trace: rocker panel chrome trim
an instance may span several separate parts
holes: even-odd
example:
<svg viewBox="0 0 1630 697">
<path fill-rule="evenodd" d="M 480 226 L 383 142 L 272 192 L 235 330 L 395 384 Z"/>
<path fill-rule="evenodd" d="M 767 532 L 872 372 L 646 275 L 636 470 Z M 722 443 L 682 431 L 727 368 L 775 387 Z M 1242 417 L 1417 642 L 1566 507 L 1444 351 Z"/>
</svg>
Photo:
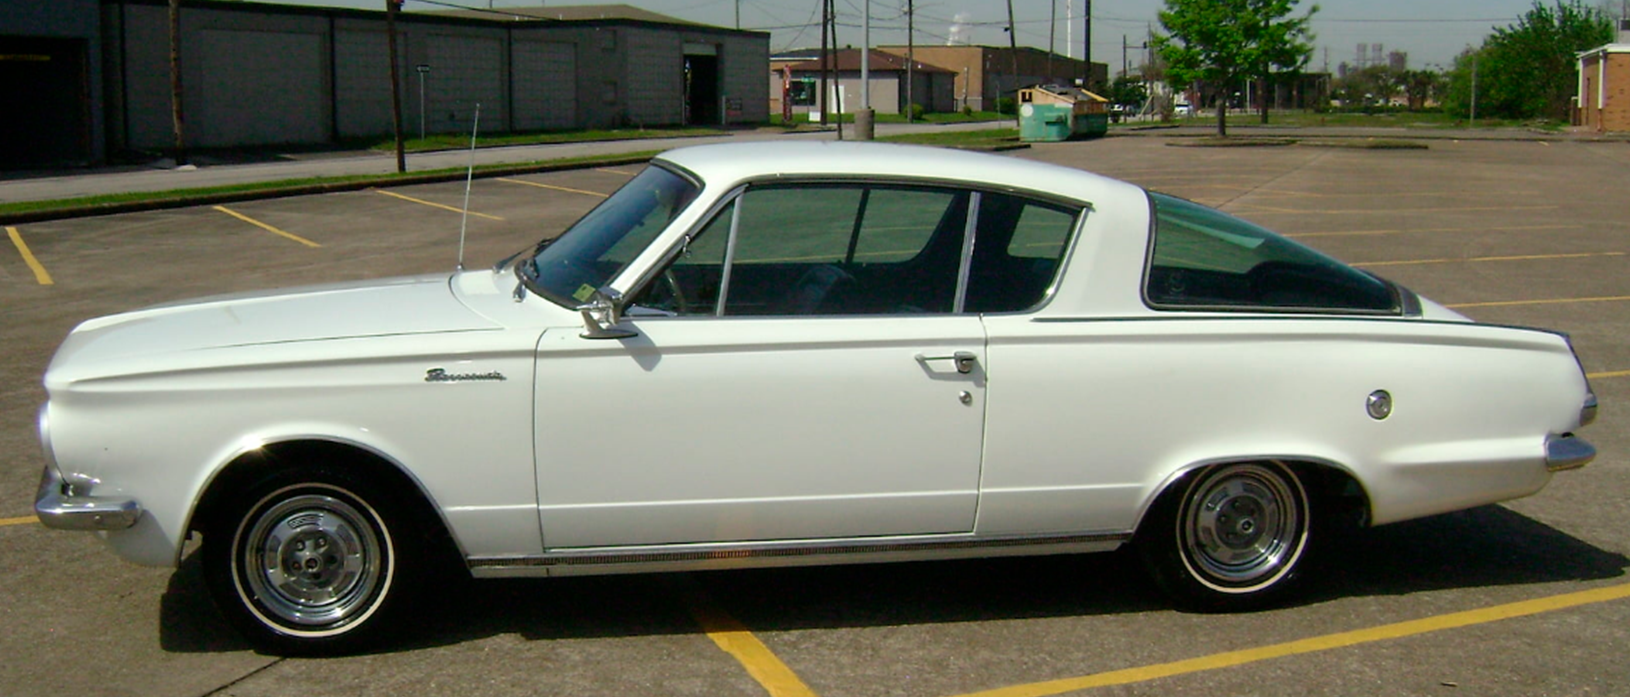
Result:
<svg viewBox="0 0 1630 697">
<path fill-rule="evenodd" d="M 609 574 L 639 571 L 659 567 L 671 570 L 690 568 L 718 568 L 896 561 L 1095 552 L 1111 550 L 1132 539 L 1130 532 L 1108 533 L 979 537 L 975 536 L 892 537 L 888 538 L 706 544 L 578 549 L 528 556 L 470 558 L 467 563 L 477 577 L 544 575 Z"/>
</svg>

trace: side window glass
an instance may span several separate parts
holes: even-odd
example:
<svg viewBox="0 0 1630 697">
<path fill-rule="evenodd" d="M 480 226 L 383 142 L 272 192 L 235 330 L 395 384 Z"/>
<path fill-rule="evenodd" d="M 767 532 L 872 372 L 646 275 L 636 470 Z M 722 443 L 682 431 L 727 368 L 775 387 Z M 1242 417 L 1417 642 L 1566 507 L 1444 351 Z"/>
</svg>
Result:
<svg viewBox="0 0 1630 697">
<path fill-rule="evenodd" d="M 877 188 L 869 191 L 866 212 L 855 245 L 852 262 L 864 263 L 902 262 L 913 258 L 927 247 L 928 242 L 935 233 L 957 194 L 948 191 Z"/>
<path fill-rule="evenodd" d="M 970 268 L 968 291 L 964 309 L 969 312 L 1015 312 L 1029 309 L 1039 304 L 1052 284 L 1076 224 L 1078 210 L 1006 194 L 985 193 L 981 197 L 976 230 L 974 254 Z"/>
<path fill-rule="evenodd" d="M 718 212 L 702 229 L 693 233 L 663 271 L 648 281 L 629 304 L 629 315 L 716 315 L 723 273 L 725 252 L 736 202 L 731 202 Z"/>
<path fill-rule="evenodd" d="M 1227 309 L 1231 308 L 1396 313 L 1401 309 L 1387 283 L 1344 265 L 1316 251 L 1238 218 L 1185 200 L 1151 192 L 1155 213 L 1153 250 L 1145 283 L 1146 299 L 1157 308 L 1184 309 Z"/>
<path fill-rule="evenodd" d="M 817 184 L 767 186 L 751 189 L 741 199 L 741 212 L 724 301 L 725 315 L 838 315 L 949 312 L 952 306 L 968 196 L 965 192 L 938 189 L 872 185 Z"/>
</svg>

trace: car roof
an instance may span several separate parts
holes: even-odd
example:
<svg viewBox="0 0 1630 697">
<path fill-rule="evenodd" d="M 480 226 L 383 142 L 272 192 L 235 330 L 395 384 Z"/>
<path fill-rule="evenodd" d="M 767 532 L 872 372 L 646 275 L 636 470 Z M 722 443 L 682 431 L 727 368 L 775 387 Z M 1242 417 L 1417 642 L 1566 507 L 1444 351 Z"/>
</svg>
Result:
<svg viewBox="0 0 1630 697">
<path fill-rule="evenodd" d="M 1077 169 L 995 154 L 944 148 L 886 143 L 843 141 L 756 141 L 684 147 L 664 153 L 658 159 L 694 173 L 710 186 L 785 176 L 827 176 L 923 180 L 992 186 L 1008 189 L 1027 190 L 1090 203 L 1102 195 L 1141 194 L 1141 189 L 1131 184 Z"/>
</svg>

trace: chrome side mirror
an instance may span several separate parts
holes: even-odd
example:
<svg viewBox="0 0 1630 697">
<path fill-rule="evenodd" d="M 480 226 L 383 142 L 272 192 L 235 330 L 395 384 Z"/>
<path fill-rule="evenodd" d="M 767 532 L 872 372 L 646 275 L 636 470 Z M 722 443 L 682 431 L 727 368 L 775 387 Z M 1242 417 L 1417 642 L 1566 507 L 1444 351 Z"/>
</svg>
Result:
<svg viewBox="0 0 1630 697">
<path fill-rule="evenodd" d="M 637 336 L 637 332 L 616 327 L 622 319 L 620 315 L 623 298 L 621 293 L 609 287 L 604 287 L 595 291 L 588 302 L 576 308 L 583 318 L 585 329 L 579 336 L 586 339 L 619 339 Z"/>
</svg>

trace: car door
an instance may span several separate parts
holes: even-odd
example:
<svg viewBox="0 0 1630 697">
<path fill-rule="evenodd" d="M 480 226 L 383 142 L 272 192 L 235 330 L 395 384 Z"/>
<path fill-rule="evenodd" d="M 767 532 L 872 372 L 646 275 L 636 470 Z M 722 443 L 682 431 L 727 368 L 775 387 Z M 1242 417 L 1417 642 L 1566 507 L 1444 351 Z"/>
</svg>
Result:
<svg viewBox="0 0 1630 697">
<path fill-rule="evenodd" d="M 588 339 L 573 331 L 546 333 L 538 347 L 536 439 L 541 523 L 548 549 L 965 533 L 972 531 L 978 499 L 985 398 L 984 335 L 979 316 L 961 312 L 971 253 L 966 215 L 980 195 L 966 190 L 850 183 L 777 184 L 744 189 L 722 204 L 659 269 L 633 288 L 622 326 L 635 334 L 621 339 Z"/>
</svg>

